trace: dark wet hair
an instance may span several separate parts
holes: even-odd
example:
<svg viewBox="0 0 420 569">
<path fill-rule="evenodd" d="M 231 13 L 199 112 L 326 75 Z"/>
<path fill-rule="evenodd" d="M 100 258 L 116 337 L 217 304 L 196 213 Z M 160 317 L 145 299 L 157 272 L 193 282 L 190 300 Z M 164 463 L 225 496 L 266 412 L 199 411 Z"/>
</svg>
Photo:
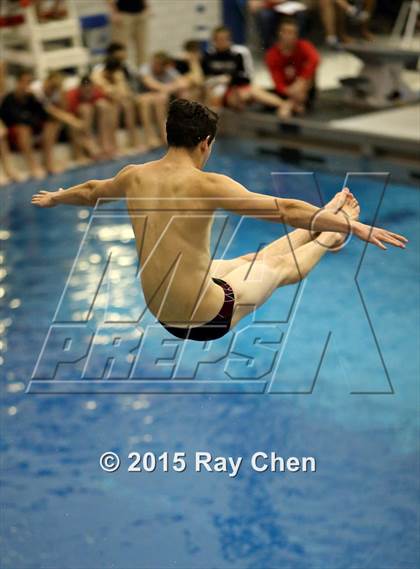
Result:
<svg viewBox="0 0 420 569">
<path fill-rule="evenodd" d="M 177 99 L 170 104 L 166 125 L 168 146 L 181 147 L 191 149 L 210 136 L 210 142 L 215 138 L 217 130 L 218 115 L 207 107 L 197 102 L 190 101 L 183 99 Z"/>
</svg>

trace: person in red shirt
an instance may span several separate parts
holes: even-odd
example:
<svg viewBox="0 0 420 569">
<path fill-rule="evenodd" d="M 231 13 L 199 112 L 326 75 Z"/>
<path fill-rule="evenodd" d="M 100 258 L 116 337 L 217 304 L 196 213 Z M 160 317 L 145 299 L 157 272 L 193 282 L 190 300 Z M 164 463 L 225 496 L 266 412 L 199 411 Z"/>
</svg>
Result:
<svg viewBox="0 0 420 569">
<path fill-rule="evenodd" d="M 292 18 L 284 18 L 278 28 L 277 42 L 267 51 L 265 58 L 266 63 L 270 71 L 275 87 L 276 93 L 285 99 L 288 103 L 284 111 L 283 117 L 289 116 L 293 113 L 303 114 L 307 108 L 313 97 L 314 91 L 316 69 L 320 61 L 320 57 L 314 46 L 308 41 L 299 38 L 298 23 Z"/>
</svg>

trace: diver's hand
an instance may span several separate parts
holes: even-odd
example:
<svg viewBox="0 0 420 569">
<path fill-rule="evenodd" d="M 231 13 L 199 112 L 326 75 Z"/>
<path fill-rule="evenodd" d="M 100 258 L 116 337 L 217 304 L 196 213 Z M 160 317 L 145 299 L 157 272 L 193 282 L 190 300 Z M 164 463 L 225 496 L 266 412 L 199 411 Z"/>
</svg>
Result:
<svg viewBox="0 0 420 569">
<path fill-rule="evenodd" d="M 374 227 L 358 222 L 352 222 L 352 228 L 353 232 L 359 239 L 373 244 L 383 250 L 387 249 L 385 243 L 390 244 L 396 247 L 404 249 L 408 240 L 404 237 L 398 234 L 396 234 L 382 228 Z"/>
<path fill-rule="evenodd" d="M 32 196 L 31 203 L 37 207 L 46 208 L 50 208 L 55 206 L 58 204 L 54 201 L 54 197 L 60 192 L 64 190 L 61 187 L 59 190 L 54 192 L 42 191 L 42 190 Z"/>
</svg>

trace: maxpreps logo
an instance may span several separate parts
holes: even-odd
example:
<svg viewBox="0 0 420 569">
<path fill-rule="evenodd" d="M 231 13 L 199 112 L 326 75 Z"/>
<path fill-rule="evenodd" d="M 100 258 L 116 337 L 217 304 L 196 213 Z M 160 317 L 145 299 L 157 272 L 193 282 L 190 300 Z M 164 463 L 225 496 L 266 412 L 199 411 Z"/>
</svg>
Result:
<svg viewBox="0 0 420 569">
<path fill-rule="evenodd" d="M 353 240 L 351 255 L 345 250 L 337 254 L 346 256 L 345 272 L 336 273 L 334 267 L 329 267 L 327 283 L 313 274 L 297 285 L 276 291 L 265 307 L 258 309 L 222 339 L 203 343 L 183 341 L 169 335 L 147 309 L 142 295 L 138 262 L 130 219 L 123 204 L 111 209 L 95 209 L 85 229 L 84 237 L 34 369 L 27 391 L 31 393 L 141 393 L 231 393 L 312 394 L 327 354 L 334 350 L 339 366 L 347 372 L 350 393 L 393 394 L 393 389 L 364 295 L 360 277 L 362 268 L 366 263 L 366 244 Z M 214 226 L 214 258 L 231 258 L 244 253 L 241 241 L 255 235 L 254 251 L 268 244 L 258 242 L 258 232 L 253 224 L 260 223 L 245 215 L 233 217 L 221 212 L 216 214 Z M 278 196 L 304 200 L 322 206 L 320 194 L 314 173 L 273 173 L 274 187 Z M 386 187 L 388 174 L 348 174 L 345 183 L 356 193 L 368 176 L 376 189 L 375 203 L 371 202 L 362 214 L 362 221 L 372 224 L 376 222 Z M 139 210 L 138 216 L 145 222 L 148 214 Z M 343 308 L 344 319 L 338 318 L 340 304 Z M 277 225 L 278 236 L 281 237 L 282 225 Z M 186 207 L 185 215 L 195 215 Z"/>
</svg>

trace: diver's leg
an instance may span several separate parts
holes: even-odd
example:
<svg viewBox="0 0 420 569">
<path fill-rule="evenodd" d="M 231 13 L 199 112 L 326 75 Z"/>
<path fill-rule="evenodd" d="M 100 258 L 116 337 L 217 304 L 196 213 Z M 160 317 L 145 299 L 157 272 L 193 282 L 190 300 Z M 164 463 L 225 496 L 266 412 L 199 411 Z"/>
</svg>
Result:
<svg viewBox="0 0 420 569">
<path fill-rule="evenodd" d="M 235 307 L 232 322 L 232 327 L 236 325 L 240 320 L 266 302 L 277 288 L 296 283 L 304 279 L 319 262 L 328 250 L 333 249 L 343 242 L 343 235 L 329 232 L 320 234 L 320 240 L 306 243 L 292 252 L 285 255 L 270 255 L 261 260 L 245 263 L 222 277 L 232 288 L 235 295 Z"/>
<path fill-rule="evenodd" d="M 312 232 L 304 229 L 296 229 L 269 244 L 258 251 L 252 252 L 229 260 L 219 259 L 213 261 L 211 265 L 210 272 L 211 276 L 218 278 L 222 278 L 227 274 L 245 264 L 250 262 L 254 263 L 258 260 L 262 260 L 267 256 L 271 256 L 286 255 L 319 237 L 319 233 Z M 336 213 L 340 211 L 347 202 L 355 199 L 352 193 L 346 188 L 335 195 L 324 207 Z"/>
</svg>

